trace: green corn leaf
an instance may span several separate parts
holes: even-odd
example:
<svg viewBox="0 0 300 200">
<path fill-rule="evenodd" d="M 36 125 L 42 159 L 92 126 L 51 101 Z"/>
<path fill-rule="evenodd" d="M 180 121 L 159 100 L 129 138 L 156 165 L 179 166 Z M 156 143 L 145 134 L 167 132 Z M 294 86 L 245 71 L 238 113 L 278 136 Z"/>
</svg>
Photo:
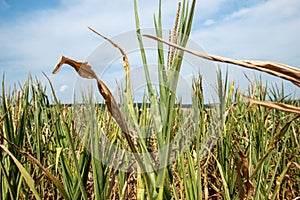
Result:
<svg viewBox="0 0 300 200">
<path fill-rule="evenodd" d="M 11 157 L 18 168 L 20 172 L 24 178 L 24 179 L 33 193 L 36 199 L 41 200 L 41 198 L 35 188 L 34 181 L 30 175 L 27 171 L 17 159 L 4 145 L 0 145 L 1 148 Z"/>
</svg>

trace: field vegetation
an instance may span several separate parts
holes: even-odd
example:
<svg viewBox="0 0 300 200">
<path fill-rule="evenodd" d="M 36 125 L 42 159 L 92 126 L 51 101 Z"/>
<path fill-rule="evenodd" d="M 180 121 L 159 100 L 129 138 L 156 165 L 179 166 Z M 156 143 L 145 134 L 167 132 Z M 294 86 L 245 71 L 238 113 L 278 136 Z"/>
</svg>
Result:
<svg viewBox="0 0 300 200">
<path fill-rule="evenodd" d="M 126 84 L 124 89 L 120 89 L 119 105 L 103 81 L 99 79 L 92 67 L 86 62 L 77 61 L 63 56 L 52 73 L 57 73 L 64 64 L 70 65 L 82 78 L 94 79 L 106 105 L 92 102 L 88 96 L 84 105 L 80 104 L 71 106 L 61 104 L 49 79 L 47 86 L 29 77 L 20 89 L 5 90 L 5 81 L 3 77 L 0 107 L 0 199 L 226 199 L 300 199 L 300 125 L 300 102 L 286 95 L 284 90 L 280 90 L 275 86 L 265 84 L 260 78 L 252 81 L 247 90 L 241 92 L 234 82 L 229 82 L 228 74 L 217 71 L 216 89 L 219 103 L 209 107 L 204 104 L 202 80 L 201 74 L 194 77 L 192 86 L 193 104 L 190 109 L 183 109 L 181 103 L 176 101 L 175 93 L 184 55 L 188 52 L 206 59 L 233 64 L 271 74 L 292 82 L 296 87 L 300 87 L 300 70 L 281 64 L 262 61 L 238 61 L 192 51 L 185 48 L 191 31 L 196 1 L 183 1 L 179 6 L 171 36 L 169 42 L 158 39 L 162 36 L 161 2 L 159 2 L 159 10 L 154 20 L 156 36 L 146 36 L 157 40 L 159 87 L 158 92 L 152 85 L 147 65 L 147 57 L 144 48 L 136 0 L 134 0 L 136 30 L 147 83 L 147 91 L 144 102 L 139 107 L 135 104 L 131 89 L 130 64 L 125 53 L 119 45 L 91 29 L 117 48 L 123 56 Z M 162 49 L 163 42 L 172 46 L 166 55 Z M 125 155 L 125 151 L 133 153 L 131 157 Z M 169 145 L 176 139 L 175 147 Z M 124 151 L 115 151 L 115 146 Z M 51 95 L 47 95 L 47 90 L 51 90 Z M 105 135 L 109 142 L 102 139 Z M 83 125 L 77 122 L 83 120 Z M 114 163 L 113 167 L 108 162 Z"/>
</svg>

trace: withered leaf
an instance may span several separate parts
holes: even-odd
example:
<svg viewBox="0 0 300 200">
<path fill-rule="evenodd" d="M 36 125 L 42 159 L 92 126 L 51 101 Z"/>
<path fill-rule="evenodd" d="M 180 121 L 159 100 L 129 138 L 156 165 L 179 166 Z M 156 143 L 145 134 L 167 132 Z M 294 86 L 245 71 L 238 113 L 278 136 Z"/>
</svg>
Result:
<svg viewBox="0 0 300 200">
<path fill-rule="evenodd" d="M 60 69 L 63 64 L 67 64 L 73 67 L 78 73 L 81 77 L 91 79 L 97 79 L 97 77 L 94 71 L 88 63 L 89 62 L 81 62 L 70 59 L 64 56 L 62 56 L 52 72 L 54 74 L 56 74 Z"/>
<path fill-rule="evenodd" d="M 100 93 L 103 97 L 108 110 L 111 114 L 121 129 L 126 139 L 131 150 L 134 154 L 135 158 L 141 169 L 145 170 L 145 167 L 138 154 L 137 153 L 137 149 L 134 144 L 133 140 L 131 137 L 130 132 L 123 116 L 112 94 L 109 89 L 103 81 L 99 79 L 90 65 L 86 62 L 81 62 L 62 56 L 59 62 L 55 67 L 56 68 L 52 71 L 55 75 L 60 69 L 63 64 L 67 64 L 74 68 L 81 77 L 91 79 L 95 79 L 97 82 L 98 89 Z"/>
<path fill-rule="evenodd" d="M 300 114 L 300 108 L 294 106 L 281 103 L 277 102 L 268 102 L 256 100 L 246 96 L 244 96 L 251 104 L 255 104 L 267 107 L 274 109 L 280 110 L 282 111 L 289 112 L 297 114 Z"/>
<path fill-rule="evenodd" d="M 123 115 L 122 115 L 118 106 L 112 94 L 104 82 L 98 78 L 91 66 L 86 62 L 75 61 L 75 60 L 62 56 L 59 62 L 56 66 L 52 73 L 55 74 L 58 72 L 63 64 L 67 64 L 73 67 L 78 73 L 81 77 L 91 79 L 95 79 L 97 82 L 98 89 L 100 93 L 103 97 L 107 106 L 109 111 L 115 119 L 116 121 L 119 125 L 121 129 L 125 134 L 129 133 L 129 131 L 124 119 Z"/>
<path fill-rule="evenodd" d="M 162 39 L 158 37 L 150 35 L 144 35 L 144 36 L 158 41 L 179 49 L 208 60 L 226 63 L 232 64 L 240 66 L 247 68 L 256 70 L 264 72 L 284 79 L 290 81 L 294 84 L 300 87 L 300 69 L 279 63 L 266 61 L 258 61 L 240 60 L 236 60 L 227 58 L 204 53 L 191 50 L 170 42 Z"/>
</svg>

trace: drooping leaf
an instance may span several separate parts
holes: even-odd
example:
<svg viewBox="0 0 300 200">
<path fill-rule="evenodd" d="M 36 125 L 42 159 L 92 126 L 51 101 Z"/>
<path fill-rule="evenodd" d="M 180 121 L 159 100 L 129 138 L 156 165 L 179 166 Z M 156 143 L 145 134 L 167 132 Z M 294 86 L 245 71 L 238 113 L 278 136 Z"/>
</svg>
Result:
<svg viewBox="0 0 300 200">
<path fill-rule="evenodd" d="M 181 50 L 185 51 L 194 55 L 208 60 L 226 63 L 237 65 L 247 68 L 256 70 L 264 72 L 284 79 L 290 81 L 294 84 L 300 87 L 300 69 L 296 68 L 283 64 L 274 62 L 266 61 L 258 61 L 240 60 L 236 60 L 204 53 L 188 49 L 181 46 L 151 35 L 144 35 L 144 36 L 161 42 Z"/>
<path fill-rule="evenodd" d="M 249 97 L 245 96 L 244 96 L 251 104 L 255 104 L 263 106 L 270 108 L 287 112 L 295 113 L 296 114 L 300 114 L 300 108 L 290 105 L 277 102 L 267 102 L 253 99 Z"/>
</svg>

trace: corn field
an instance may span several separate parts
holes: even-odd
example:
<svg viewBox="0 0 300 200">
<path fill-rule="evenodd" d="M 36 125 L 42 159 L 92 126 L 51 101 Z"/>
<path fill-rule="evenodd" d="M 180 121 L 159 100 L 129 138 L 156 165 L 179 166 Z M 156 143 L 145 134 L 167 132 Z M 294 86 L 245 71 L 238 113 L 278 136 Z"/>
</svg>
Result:
<svg viewBox="0 0 300 200">
<path fill-rule="evenodd" d="M 202 75 L 194 76 L 192 83 L 192 106 L 188 108 L 177 102 L 174 92 L 178 85 L 178 75 L 182 67 L 184 55 L 188 53 L 213 61 L 233 64 L 237 67 L 249 68 L 273 75 L 293 83 L 296 87 L 300 87 L 300 70 L 283 64 L 265 61 L 257 61 L 235 60 L 198 52 L 185 48 L 191 32 L 196 0 L 181 2 L 176 15 L 175 24 L 169 42 L 162 39 L 162 13 L 160 1 L 158 14 L 153 18 L 157 36 L 141 34 L 137 2 L 134 0 L 136 32 L 147 83 L 147 94 L 139 107 L 134 101 L 131 88 L 130 61 L 122 47 L 91 28 L 93 32 L 112 44 L 122 55 L 126 84 L 124 90 L 120 89 L 120 104 L 116 99 L 88 62 L 78 61 L 62 56 L 52 72 L 56 75 L 62 67 L 69 64 L 81 78 L 94 80 L 105 103 L 93 102 L 87 96 L 85 104 L 63 105 L 56 96 L 55 89 L 47 75 L 48 83 L 44 84 L 29 77 L 20 89 L 5 90 L 5 80 L 3 76 L 0 106 L 0 199 L 173 199 L 300 199 L 300 100 L 288 98 L 284 91 L 263 83 L 259 78 L 249 85 L 247 91 L 240 91 L 234 82 L 229 81 L 228 74 L 217 71 L 216 89 L 219 104 L 208 106 L 204 104 Z M 143 41 L 146 37 L 157 41 L 159 91 L 152 85 Z M 163 43 L 170 46 L 170 51 L 166 53 L 162 50 Z M 178 141 L 172 148 L 168 145 L 174 140 Z M 125 156 L 124 151 L 129 152 L 131 156 Z M 167 119 L 163 124 L 160 119 Z M 116 148 L 124 150 L 115 152 Z"/>
</svg>

